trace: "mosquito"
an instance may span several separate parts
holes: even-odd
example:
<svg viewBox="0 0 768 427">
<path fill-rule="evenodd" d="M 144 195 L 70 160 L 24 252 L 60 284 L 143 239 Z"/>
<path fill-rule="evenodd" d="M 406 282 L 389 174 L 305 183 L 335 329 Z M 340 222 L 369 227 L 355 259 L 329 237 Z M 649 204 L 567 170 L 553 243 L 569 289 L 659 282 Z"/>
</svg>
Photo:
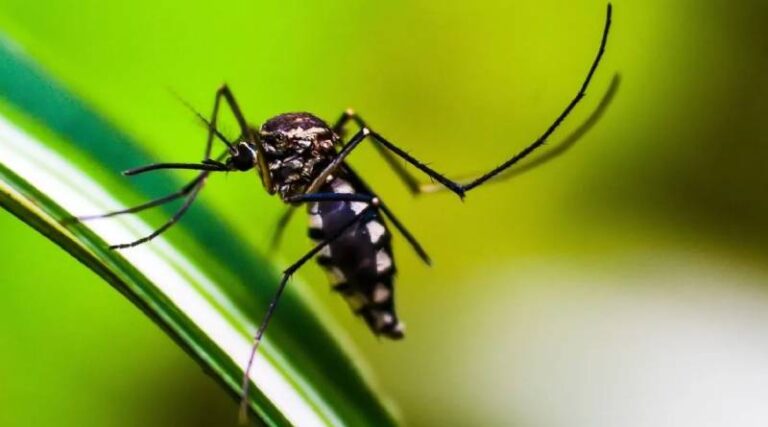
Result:
<svg viewBox="0 0 768 427">
<path fill-rule="evenodd" d="M 178 191 L 131 208 L 78 219 L 88 220 L 138 212 L 179 199 L 185 200 L 168 221 L 148 235 L 132 242 L 113 245 L 112 249 L 126 249 L 149 241 L 166 231 L 186 213 L 212 173 L 255 170 L 269 195 L 275 194 L 290 207 L 279 221 L 273 240 L 275 244 L 296 207 L 305 205 L 309 215 L 309 235 L 315 246 L 285 270 L 255 335 L 243 377 L 241 408 L 242 418 L 247 414 L 251 367 L 257 350 L 290 277 L 310 259 L 315 258 L 327 273 L 334 290 L 344 297 L 355 314 L 360 316 L 375 335 L 397 340 L 403 338 L 405 330 L 396 313 L 394 301 L 394 276 L 396 271 L 392 250 L 390 225 L 397 230 L 426 264 L 430 264 L 430 259 L 423 247 L 398 219 L 384 202 L 347 163 L 348 156 L 364 142 L 371 142 L 412 194 L 434 191 L 438 188 L 450 191 L 462 199 L 470 191 L 491 180 L 503 178 L 503 173 L 542 146 L 584 96 L 604 53 L 611 24 L 612 8 L 608 3 L 605 22 L 598 51 L 577 94 L 541 136 L 521 151 L 481 176 L 470 180 L 452 180 L 413 157 L 381 135 L 352 110 L 345 111 L 332 127 L 315 115 L 305 112 L 279 114 L 257 127 L 248 124 L 230 88 L 225 84 L 217 90 L 210 120 L 195 112 L 208 129 L 204 160 L 198 163 L 156 163 L 128 170 L 123 174 L 131 176 L 162 169 L 200 170 L 197 176 Z M 216 129 L 222 99 L 227 104 L 237 122 L 241 136 L 232 142 Z M 429 177 L 433 183 L 423 184 L 402 165 L 401 159 Z M 217 157 L 211 156 L 215 139 L 223 143 L 227 148 Z M 348 141 L 344 141 L 345 130 L 352 123 L 358 129 Z"/>
</svg>

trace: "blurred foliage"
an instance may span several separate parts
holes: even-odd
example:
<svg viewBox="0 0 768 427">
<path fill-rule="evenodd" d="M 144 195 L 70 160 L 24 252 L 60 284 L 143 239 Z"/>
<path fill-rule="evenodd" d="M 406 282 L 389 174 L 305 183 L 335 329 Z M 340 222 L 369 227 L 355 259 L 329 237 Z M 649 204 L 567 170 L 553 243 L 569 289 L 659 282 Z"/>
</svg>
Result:
<svg viewBox="0 0 768 427">
<path fill-rule="evenodd" d="M 425 269 L 399 241 L 399 311 L 408 324 L 408 338 L 402 343 L 377 342 L 328 288 L 324 276 L 313 266 L 300 273 L 310 285 L 300 291 L 316 293 L 366 354 L 382 382 L 412 424 L 495 422 L 500 412 L 512 421 L 526 411 L 525 405 L 491 407 L 494 396 L 523 394 L 518 384 L 498 384 L 496 389 L 483 382 L 521 357 L 531 336 L 504 336 L 507 327 L 526 327 L 512 311 L 516 295 L 548 284 L 525 266 L 541 265 L 551 279 L 569 284 L 574 271 L 612 272 L 609 287 L 639 287 L 634 277 L 656 270 L 671 250 L 703 257 L 679 263 L 695 272 L 720 262 L 736 270 L 753 269 L 764 284 L 768 246 L 765 160 L 767 156 L 768 50 L 765 43 L 768 6 L 764 1 L 615 2 L 614 28 L 604 62 L 587 97 L 554 140 L 578 126 L 595 107 L 615 71 L 622 72 L 622 87 L 602 120 L 567 155 L 511 182 L 474 191 L 463 204 L 447 193 L 413 201 L 372 150 L 364 148 L 351 159 L 431 252 L 435 267 Z M 202 151 L 203 131 L 168 91 L 169 87 L 205 113 L 210 109 L 215 88 L 224 80 L 231 85 L 254 124 L 283 111 L 308 110 L 330 120 L 351 105 L 382 134 L 441 171 L 458 175 L 488 169 L 536 137 L 575 93 L 597 46 L 605 5 L 598 2 L 354 2 L 131 2 L 61 1 L 32 4 L 19 0 L 6 0 L 0 8 L 0 28 L 49 71 L 162 160 L 198 160 Z M 190 425 L 234 413 L 234 406 L 143 318 L 84 269 L 5 214 L 0 214 L 5 242 L 0 249 L 4 333 L 0 367 L 0 412 L 3 425 L 25 425 L 28 417 L 71 424 L 162 425 L 182 415 Z M 201 198 L 260 251 L 265 251 L 280 204 L 263 193 L 255 176 L 234 174 L 212 181 Z M 276 259 L 285 264 L 308 247 L 302 221 L 295 220 Z M 21 259 L 47 259 L 35 270 L 17 268 Z M 156 372 L 142 373 L 145 358 L 152 358 Z M 140 201 L 135 195 L 125 195 L 126 203 Z M 41 350 L 57 347 L 56 357 Z M 495 308 L 483 304 L 495 295 Z"/>
</svg>

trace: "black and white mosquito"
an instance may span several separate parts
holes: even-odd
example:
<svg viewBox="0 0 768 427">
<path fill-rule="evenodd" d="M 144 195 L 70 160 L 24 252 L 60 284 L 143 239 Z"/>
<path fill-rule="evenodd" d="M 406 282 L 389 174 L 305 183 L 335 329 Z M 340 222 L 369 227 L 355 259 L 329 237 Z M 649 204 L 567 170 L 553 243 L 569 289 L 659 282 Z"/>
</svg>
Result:
<svg viewBox="0 0 768 427">
<path fill-rule="evenodd" d="M 611 7 L 609 3 L 599 49 L 577 94 L 543 134 L 531 144 L 492 170 L 472 180 L 453 180 L 429 167 L 386 139 L 351 110 L 345 111 L 332 127 L 311 113 L 286 113 L 271 118 L 258 128 L 249 125 L 228 86 L 224 85 L 217 91 L 210 121 L 196 113 L 208 128 L 204 160 L 199 163 L 157 163 L 125 171 L 124 175 L 136 175 L 159 169 L 185 169 L 202 171 L 179 191 L 128 209 L 78 219 L 85 220 L 138 212 L 178 199 L 184 199 L 182 206 L 167 222 L 150 234 L 133 242 L 113 245 L 114 249 L 130 248 L 149 241 L 168 229 L 184 215 L 212 173 L 256 170 L 268 194 L 276 194 L 290 207 L 281 218 L 275 233 L 276 242 L 294 209 L 300 205 L 306 205 L 310 221 L 309 235 L 316 245 L 286 269 L 256 333 L 243 378 L 241 410 L 247 411 L 249 372 L 259 344 L 291 275 L 314 256 L 327 272 L 334 289 L 346 299 L 355 314 L 361 316 L 375 335 L 400 340 L 404 335 L 404 326 L 397 316 L 394 304 L 394 281 L 395 268 L 391 243 L 390 225 L 400 233 L 424 262 L 429 264 L 430 260 L 424 249 L 381 199 L 346 162 L 348 156 L 364 141 L 370 141 L 412 193 L 416 194 L 440 188 L 449 190 L 463 199 L 467 192 L 491 180 L 505 177 L 502 173 L 542 146 L 583 97 L 603 55 L 611 23 Z M 232 142 L 217 130 L 217 120 L 222 99 L 226 102 L 238 124 L 241 136 Z M 399 162 L 398 157 L 430 177 L 435 184 L 422 184 Z M 211 157 L 214 138 L 226 145 L 226 151 L 216 157 Z M 351 123 L 359 130 L 347 141 L 343 141 L 344 130 Z"/>
</svg>

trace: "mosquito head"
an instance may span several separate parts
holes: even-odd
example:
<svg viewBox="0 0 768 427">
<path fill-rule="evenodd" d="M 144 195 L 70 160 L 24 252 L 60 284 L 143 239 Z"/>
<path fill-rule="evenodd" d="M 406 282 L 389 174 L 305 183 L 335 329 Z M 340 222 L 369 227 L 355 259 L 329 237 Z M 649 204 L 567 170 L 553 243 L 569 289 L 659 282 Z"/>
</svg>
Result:
<svg viewBox="0 0 768 427">
<path fill-rule="evenodd" d="M 228 168 L 239 171 L 246 171 L 252 169 L 257 163 L 257 155 L 256 150 L 249 142 L 242 142 L 232 146 L 230 153 L 225 162 Z"/>
</svg>

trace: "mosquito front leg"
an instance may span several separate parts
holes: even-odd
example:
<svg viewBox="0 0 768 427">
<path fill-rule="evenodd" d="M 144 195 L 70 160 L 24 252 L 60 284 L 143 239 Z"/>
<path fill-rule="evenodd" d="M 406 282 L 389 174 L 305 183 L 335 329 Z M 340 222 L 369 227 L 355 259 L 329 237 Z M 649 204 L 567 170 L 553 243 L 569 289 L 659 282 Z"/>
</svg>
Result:
<svg viewBox="0 0 768 427">
<path fill-rule="evenodd" d="M 187 195 L 207 176 L 207 173 L 203 172 L 183 187 L 180 190 L 133 207 L 101 214 L 93 215 L 80 216 L 76 218 L 77 220 L 84 221 L 111 217 L 124 214 L 137 213 L 150 208 L 162 205 Z"/>
<path fill-rule="evenodd" d="M 272 194 L 273 190 L 272 180 L 267 163 L 266 158 L 265 151 L 261 142 L 256 137 L 252 129 L 247 123 L 244 116 L 229 87 L 225 83 L 217 91 L 214 106 L 213 117 L 211 121 L 211 129 L 215 129 L 215 122 L 218 111 L 218 104 L 223 96 L 238 123 L 242 134 L 248 141 L 251 145 L 256 147 L 258 167 L 260 175 L 266 189 Z M 212 135 L 209 132 L 209 145 Z"/>
<path fill-rule="evenodd" d="M 188 210 L 196 198 L 203 186 L 205 181 L 205 176 L 203 176 L 197 184 L 192 187 L 184 203 L 169 220 L 160 227 L 148 235 L 146 236 L 131 242 L 122 244 L 111 245 L 109 249 L 122 249 L 134 247 L 143 243 L 150 241 L 174 225 Z"/>
</svg>

